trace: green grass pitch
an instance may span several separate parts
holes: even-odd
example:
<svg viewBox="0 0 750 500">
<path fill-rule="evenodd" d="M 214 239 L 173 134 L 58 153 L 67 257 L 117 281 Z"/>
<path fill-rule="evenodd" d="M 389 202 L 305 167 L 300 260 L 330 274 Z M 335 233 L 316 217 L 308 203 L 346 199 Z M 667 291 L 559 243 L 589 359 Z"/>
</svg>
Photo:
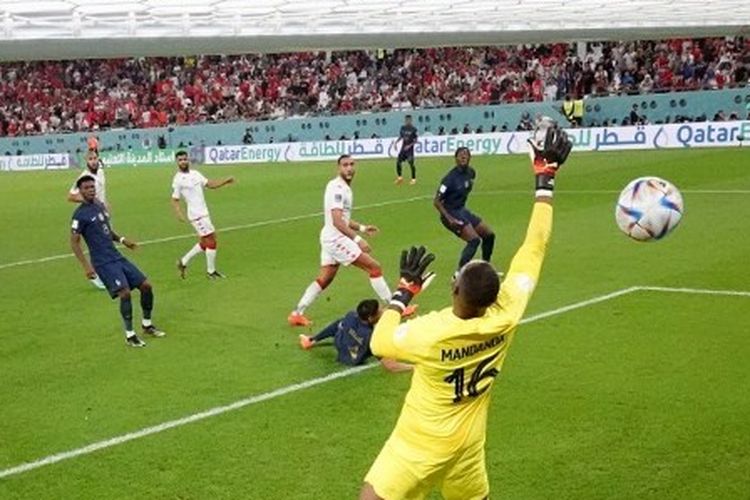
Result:
<svg viewBox="0 0 750 500">
<path fill-rule="evenodd" d="M 64 200 L 75 172 L 0 174 L 0 326 L 0 471 L 341 371 L 330 347 L 303 352 L 285 318 L 318 270 L 323 188 L 336 171 L 331 163 L 197 167 L 208 177 L 235 175 L 239 184 L 206 194 L 219 239 L 218 268 L 229 276 L 225 281 L 207 281 L 203 256 L 192 261 L 187 281 L 179 281 L 174 263 L 195 242 L 190 227 L 175 220 L 169 203 L 172 168 L 109 169 L 108 190 L 116 231 L 146 243 L 135 252 L 123 252 L 151 278 L 156 294 L 155 322 L 169 334 L 139 351 L 125 347 L 116 302 L 89 286 L 68 247 L 69 222 L 74 206 Z M 487 462 L 493 499 L 746 499 L 750 493 L 750 331 L 750 297 L 638 290 L 523 324 L 494 390 L 487 442 Z M 409 382 L 409 374 L 388 374 L 377 367 L 250 404 L 242 408 L 0 479 L 0 499 L 341 499 L 357 497 L 363 477 L 393 427 Z M 695 150 L 574 154 L 559 177 L 553 237 L 539 286 L 527 318 L 634 286 L 750 291 L 748 264 L 750 205 L 750 152 L 744 149 Z M 395 187 L 392 161 L 361 161 L 354 181 L 355 219 L 380 226 L 381 233 L 369 240 L 391 284 L 396 281 L 399 250 L 418 242 L 436 252 L 437 281 L 418 301 L 425 311 L 449 305 L 449 280 L 462 245 L 440 225 L 430 199 L 452 159 L 418 159 L 419 184 Z M 469 203 L 499 234 L 494 262 L 504 269 L 523 237 L 531 207 L 532 181 L 525 157 L 474 157 L 478 179 Z M 684 193 L 686 212 L 680 226 L 662 242 L 642 244 L 631 241 L 616 229 L 613 210 L 617 193 L 630 179 L 653 174 L 673 181 Z M 374 293 L 361 270 L 345 269 L 308 312 L 320 327 Z"/>
</svg>

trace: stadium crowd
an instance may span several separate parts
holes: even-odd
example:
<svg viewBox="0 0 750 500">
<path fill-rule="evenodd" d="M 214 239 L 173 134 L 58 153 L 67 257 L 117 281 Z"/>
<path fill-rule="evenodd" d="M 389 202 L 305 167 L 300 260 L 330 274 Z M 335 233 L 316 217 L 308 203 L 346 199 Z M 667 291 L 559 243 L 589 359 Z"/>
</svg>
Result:
<svg viewBox="0 0 750 500">
<path fill-rule="evenodd" d="M 512 47 L 476 47 L 279 54 L 0 63 L 0 137 L 102 130 L 115 127 L 138 128 L 369 111 L 556 100 L 568 96 L 612 95 L 680 90 L 715 89 L 746 85 L 750 71 L 750 38 L 709 38 L 656 41 L 588 43 L 580 54 L 576 44 L 529 45 Z"/>
</svg>

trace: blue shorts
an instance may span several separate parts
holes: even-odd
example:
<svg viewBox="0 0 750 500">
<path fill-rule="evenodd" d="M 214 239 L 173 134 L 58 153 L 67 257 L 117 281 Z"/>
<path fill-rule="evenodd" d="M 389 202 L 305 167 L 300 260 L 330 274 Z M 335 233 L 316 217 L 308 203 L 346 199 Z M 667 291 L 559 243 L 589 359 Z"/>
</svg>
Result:
<svg viewBox="0 0 750 500">
<path fill-rule="evenodd" d="M 448 210 L 448 213 L 455 218 L 462 221 L 464 225 L 456 227 L 451 226 L 445 218 L 441 216 L 440 219 L 444 227 L 459 237 L 465 224 L 474 227 L 478 226 L 483 221 L 480 217 L 474 214 L 466 208 L 455 210 Z"/>
<path fill-rule="evenodd" d="M 95 271 L 106 287 L 112 298 L 116 297 L 119 291 L 125 288 L 131 289 L 137 288 L 147 280 L 146 276 L 133 264 L 125 258 L 121 259 L 94 267 Z"/>
</svg>

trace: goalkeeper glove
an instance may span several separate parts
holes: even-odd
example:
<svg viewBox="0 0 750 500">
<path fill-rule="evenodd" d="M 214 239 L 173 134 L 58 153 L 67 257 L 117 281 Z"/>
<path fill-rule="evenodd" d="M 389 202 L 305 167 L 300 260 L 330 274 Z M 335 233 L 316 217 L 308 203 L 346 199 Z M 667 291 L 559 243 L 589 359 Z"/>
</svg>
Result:
<svg viewBox="0 0 750 500">
<path fill-rule="evenodd" d="M 535 182 L 535 187 L 538 195 L 551 196 L 554 189 L 554 180 L 557 170 L 566 160 L 572 149 L 572 144 L 565 131 L 559 128 L 556 123 L 547 128 L 544 140 L 542 144 L 537 144 L 532 141 L 529 141 L 533 151 L 533 168 L 536 175 Z"/>
<path fill-rule="evenodd" d="M 390 305 L 394 306 L 403 312 L 414 297 L 431 282 L 434 277 L 434 273 L 425 271 L 430 263 L 435 260 L 435 255 L 431 253 L 427 254 L 424 246 L 420 246 L 419 248 L 415 247 L 402 251 L 400 262 L 400 278 L 397 290 L 393 295 L 390 301 Z"/>
</svg>

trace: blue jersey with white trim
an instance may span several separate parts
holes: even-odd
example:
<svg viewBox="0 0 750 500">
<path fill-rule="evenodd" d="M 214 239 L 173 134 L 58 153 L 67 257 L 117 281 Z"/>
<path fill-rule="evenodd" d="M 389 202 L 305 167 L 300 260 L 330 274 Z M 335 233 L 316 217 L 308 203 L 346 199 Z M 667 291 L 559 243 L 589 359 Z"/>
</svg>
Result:
<svg viewBox="0 0 750 500">
<path fill-rule="evenodd" d="M 472 190 L 476 174 L 475 170 L 469 166 L 465 167 L 456 166 L 450 170 L 442 180 L 438 190 L 438 197 L 441 201 L 446 209 L 451 210 L 456 210 L 464 208 L 469 194 Z"/>
<path fill-rule="evenodd" d="M 373 330 L 373 326 L 361 320 L 355 311 L 351 311 L 339 322 L 335 337 L 335 343 L 338 353 L 337 359 L 340 363 L 353 366 L 359 365 L 366 361 L 372 354 L 370 350 L 370 341 Z"/>
<path fill-rule="evenodd" d="M 97 200 L 90 203 L 81 203 L 73 214 L 71 225 L 72 232 L 81 235 L 88 245 L 92 266 L 98 266 L 124 258 L 116 248 L 112 239 L 112 231 L 109 216 L 103 204 Z"/>
</svg>

